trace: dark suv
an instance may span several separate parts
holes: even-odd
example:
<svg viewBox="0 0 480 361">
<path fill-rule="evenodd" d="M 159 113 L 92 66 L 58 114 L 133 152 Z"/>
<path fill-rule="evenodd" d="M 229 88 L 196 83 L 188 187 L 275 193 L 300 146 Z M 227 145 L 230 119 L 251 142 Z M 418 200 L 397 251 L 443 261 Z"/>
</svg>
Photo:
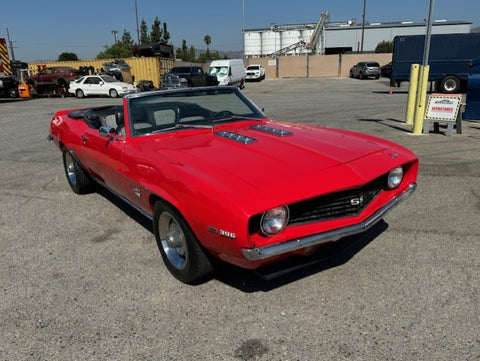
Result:
<svg viewBox="0 0 480 361">
<path fill-rule="evenodd" d="M 376 79 L 380 79 L 381 70 L 380 66 L 378 62 L 372 62 L 362 61 L 353 66 L 350 70 L 350 78 L 358 78 L 362 79 L 370 77 L 374 77 Z"/>
<path fill-rule="evenodd" d="M 170 72 L 163 75 L 160 80 L 162 89 L 167 89 L 188 87 L 207 86 L 212 86 L 218 84 L 217 77 L 204 72 L 201 66 L 178 66 L 171 69 Z"/>
</svg>

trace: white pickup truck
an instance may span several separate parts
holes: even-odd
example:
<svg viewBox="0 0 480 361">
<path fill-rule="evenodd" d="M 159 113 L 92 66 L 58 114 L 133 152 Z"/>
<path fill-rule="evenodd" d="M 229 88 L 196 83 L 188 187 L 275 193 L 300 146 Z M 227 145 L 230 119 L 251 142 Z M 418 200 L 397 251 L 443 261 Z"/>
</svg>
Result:
<svg viewBox="0 0 480 361">
<path fill-rule="evenodd" d="M 258 64 L 251 64 L 246 68 L 245 73 L 246 77 L 244 78 L 247 80 L 251 80 L 260 81 L 264 79 L 265 79 L 265 69 L 262 65 Z"/>
</svg>

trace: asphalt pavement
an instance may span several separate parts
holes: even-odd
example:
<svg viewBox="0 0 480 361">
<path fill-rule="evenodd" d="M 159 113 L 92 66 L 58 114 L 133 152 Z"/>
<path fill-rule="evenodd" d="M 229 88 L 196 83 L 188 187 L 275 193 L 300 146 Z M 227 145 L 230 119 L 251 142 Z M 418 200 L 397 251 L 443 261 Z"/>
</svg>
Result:
<svg viewBox="0 0 480 361">
<path fill-rule="evenodd" d="M 392 140 L 412 149 L 420 158 L 419 186 L 413 196 L 394 210 L 371 232 L 338 244 L 336 252 L 327 248 L 318 263 L 270 281 L 264 280 L 254 272 L 224 265 L 214 279 L 197 286 L 187 286 L 173 278 L 162 263 L 149 222 L 106 191 L 80 196 L 71 191 L 65 178 L 61 154 L 47 139 L 49 122 L 56 110 L 96 105 L 121 104 L 121 99 L 99 98 L 47 98 L 0 102 L 0 360 L 393 360 L 480 361 L 480 122 L 464 121 L 462 134 L 445 135 L 445 128 L 428 135 L 412 135 L 412 127 L 404 123 L 408 83 L 390 95 L 387 80 L 359 80 L 343 78 L 314 79 L 277 79 L 248 84 L 243 91 L 273 119 L 354 130 Z"/>
</svg>

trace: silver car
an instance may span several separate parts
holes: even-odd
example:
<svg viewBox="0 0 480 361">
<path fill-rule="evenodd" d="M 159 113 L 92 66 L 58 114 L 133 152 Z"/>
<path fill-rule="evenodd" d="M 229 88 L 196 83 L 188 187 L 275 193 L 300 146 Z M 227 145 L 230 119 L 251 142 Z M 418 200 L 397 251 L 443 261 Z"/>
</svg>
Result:
<svg viewBox="0 0 480 361">
<path fill-rule="evenodd" d="M 362 79 L 372 77 L 376 79 L 380 79 L 381 70 L 380 66 L 378 62 L 368 61 L 362 61 L 353 66 L 350 70 L 350 78 L 358 78 Z"/>
</svg>

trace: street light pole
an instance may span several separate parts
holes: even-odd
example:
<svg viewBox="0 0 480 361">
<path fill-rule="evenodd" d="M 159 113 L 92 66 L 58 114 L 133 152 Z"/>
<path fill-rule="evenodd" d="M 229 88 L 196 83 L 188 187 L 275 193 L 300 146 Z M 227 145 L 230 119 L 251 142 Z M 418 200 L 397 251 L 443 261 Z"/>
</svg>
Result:
<svg viewBox="0 0 480 361">
<path fill-rule="evenodd" d="M 426 30 L 425 40 L 424 47 L 423 60 L 422 65 L 424 66 L 428 65 L 429 58 L 430 44 L 431 36 L 431 32 L 433 17 L 433 12 L 435 0 L 430 0 L 429 12 Z"/>
</svg>

